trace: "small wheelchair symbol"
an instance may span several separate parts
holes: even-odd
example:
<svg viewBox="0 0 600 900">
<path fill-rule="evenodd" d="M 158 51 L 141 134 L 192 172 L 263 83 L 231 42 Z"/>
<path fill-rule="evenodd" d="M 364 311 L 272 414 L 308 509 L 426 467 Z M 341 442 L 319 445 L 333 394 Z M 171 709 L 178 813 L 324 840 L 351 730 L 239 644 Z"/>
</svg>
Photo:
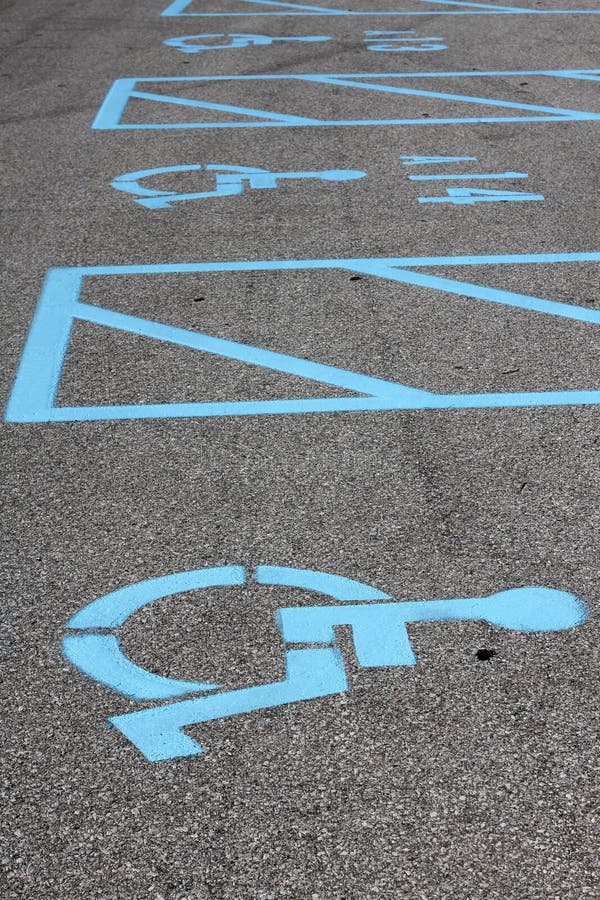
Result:
<svg viewBox="0 0 600 900">
<path fill-rule="evenodd" d="M 269 46 L 275 43 L 287 42 L 298 43 L 330 42 L 332 37 L 323 35 L 315 36 L 284 36 L 274 37 L 265 35 L 244 33 L 232 33 L 226 34 L 220 33 L 218 34 L 207 34 L 187 35 L 170 38 L 162 42 L 167 46 L 175 48 L 182 53 L 191 54 L 214 50 L 245 48 L 249 46 Z M 202 43 L 197 42 L 215 39 L 230 38 L 229 42 L 224 44 Z"/>
<path fill-rule="evenodd" d="M 192 164 L 161 167 L 126 173 L 115 178 L 111 183 L 112 187 L 123 192 L 136 195 L 135 203 L 149 209 L 171 209 L 176 202 L 241 195 L 248 189 L 273 189 L 279 187 L 281 181 L 312 179 L 323 182 L 342 182 L 358 180 L 366 176 L 365 171 L 350 169 L 336 169 L 313 171 L 272 172 L 264 168 L 233 165 Z M 143 186 L 140 182 L 153 176 L 185 172 L 199 172 L 204 170 L 215 177 L 215 189 L 208 191 L 180 193 Z"/>
<path fill-rule="evenodd" d="M 388 595 L 364 583 L 330 573 L 278 566 L 258 565 L 251 574 L 258 584 L 285 586 L 328 596 L 333 603 L 311 607 L 283 607 L 277 611 L 276 622 L 285 644 L 286 679 L 234 690 L 221 690 L 219 685 L 201 681 L 178 680 L 157 675 L 136 665 L 123 652 L 115 632 L 137 610 L 161 598 L 192 590 L 248 584 L 248 571 L 242 566 L 223 566 L 173 574 L 133 584 L 92 601 L 73 616 L 67 624 L 70 633 L 63 638 L 63 651 L 70 662 L 88 676 L 133 700 L 170 700 L 192 694 L 201 695 L 112 717 L 109 721 L 151 762 L 205 753 L 205 748 L 183 731 L 185 726 L 347 691 L 348 682 L 341 652 L 336 645 L 335 626 L 351 626 L 357 660 L 362 667 L 413 666 L 416 662 L 406 627 L 408 623 L 477 620 L 515 631 L 547 632 L 573 628 L 588 619 L 588 607 L 574 595 L 546 587 L 521 587 L 486 596 L 436 600 L 395 601 Z"/>
</svg>

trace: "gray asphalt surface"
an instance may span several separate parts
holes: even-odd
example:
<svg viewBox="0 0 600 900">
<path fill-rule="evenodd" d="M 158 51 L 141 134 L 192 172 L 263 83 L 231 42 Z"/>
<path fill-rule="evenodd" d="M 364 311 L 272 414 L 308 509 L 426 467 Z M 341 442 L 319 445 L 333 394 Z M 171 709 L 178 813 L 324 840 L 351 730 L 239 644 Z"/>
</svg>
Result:
<svg viewBox="0 0 600 900">
<path fill-rule="evenodd" d="M 0 639 L 4 695 L 0 897 L 183 900 L 332 900 L 598 897 L 599 408 L 574 404 L 551 408 L 375 411 L 113 421 L 3 423 L 3 594 Z M 219 18 L 160 17 L 161 0 L 2 2 L 3 396 L 7 398 L 48 268 L 286 259 L 600 252 L 599 121 L 427 124 L 427 118 L 489 115 L 489 108 L 440 100 L 313 85 L 297 115 L 424 119 L 415 125 L 124 130 L 91 130 L 92 121 L 116 78 L 239 74 L 578 70 L 598 67 L 600 15 L 440 15 L 417 1 L 354 0 L 354 9 L 431 11 L 420 17 L 291 16 Z M 209 750 L 205 755 L 149 763 L 106 719 L 154 704 L 130 700 L 78 672 L 60 651 L 66 623 L 86 602 L 152 577 L 211 566 L 263 564 L 312 569 L 357 579 L 401 600 L 484 596 L 513 587 L 540 585 L 574 593 L 589 606 L 589 621 L 567 631 L 524 634 L 473 621 L 409 625 L 417 666 L 364 668 L 357 661 L 349 627 L 336 632 L 350 683 L 349 691 L 191 726 L 185 731 Z M 598 390 L 600 331 L 592 325 L 336 269 L 95 277 L 85 281 L 84 302 L 440 393 Z M 251 585 L 165 597 L 132 616 L 120 631 L 123 650 L 140 666 L 169 677 L 217 682 L 229 690 L 284 679 L 286 662 L 274 615 L 283 606 L 321 606 L 328 599 L 299 589 Z M 56 402 L 68 406 L 351 396 L 327 385 L 79 321 L 74 327 Z M 358 181 L 286 180 L 274 189 L 174 204 L 171 210 L 147 210 L 109 184 L 125 172 L 188 164 L 254 165 L 275 172 L 360 169 L 368 176 Z M 599 262 L 438 267 L 434 274 L 584 307 L 599 309 Z M 530 75 L 500 76 L 467 84 L 475 96 L 600 113 L 599 82 Z M 418 197 L 444 195 L 447 183 L 411 181 L 413 173 L 528 172 L 529 178 L 454 185 L 542 193 L 545 201 L 421 204 Z M 162 43 L 172 36 L 236 32 L 278 36 L 331 35 L 330 43 L 286 43 L 185 54 Z M 362 39 L 366 29 L 442 36 L 447 49 L 434 52 L 371 52 Z M 137 100 L 126 121 L 190 121 L 199 111 Z M 264 109 L 289 109 L 299 82 L 253 82 Z M 164 190 L 211 191 L 215 177 L 206 173 L 163 176 Z M 252 105 L 241 81 L 203 95 L 213 102 Z M 475 156 L 478 161 L 404 167 L 400 155 Z M 526 0 L 533 9 L 598 8 L 596 0 Z M 464 94 L 466 79 L 453 78 L 416 87 Z"/>
</svg>

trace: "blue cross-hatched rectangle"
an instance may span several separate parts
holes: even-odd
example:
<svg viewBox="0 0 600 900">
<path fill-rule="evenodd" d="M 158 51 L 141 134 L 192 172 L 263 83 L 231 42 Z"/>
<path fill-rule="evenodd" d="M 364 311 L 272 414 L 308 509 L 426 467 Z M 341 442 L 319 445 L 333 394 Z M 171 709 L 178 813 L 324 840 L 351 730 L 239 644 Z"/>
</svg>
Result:
<svg viewBox="0 0 600 900">
<path fill-rule="evenodd" d="M 85 303 L 80 298 L 85 277 L 201 273 L 309 271 L 339 270 L 481 301 L 600 326 L 600 311 L 437 275 L 435 268 L 478 266 L 533 265 L 600 262 L 600 252 L 526 254 L 474 256 L 304 259 L 107 266 L 53 269 L 49 271 L 32 323 L 4 417 L 9 423 L 97 421 L 168 418 L 278 415 L 359 411 L 503 408 L 600 404 L 600 389 L 481 393 L 440 393 L 252 345 L 242 343 Z M 64 361 L 75 321 L 83 321 L 294 376 L 332 388 L 331 396 L 206 402 L 143 403 L 123 405 L 61 406 L 56 403 Z M 336 388 L 353 395 L 336 396 Z"/>
<path fill-rule="evenodd" d="M 470 2 L 466 0 L 414 0 L 415 5 L 413 9 L 390 10 L 379 10 L 351 9 L 348 2 L 338 7 L 332 5 L 291 2 L 284 0 L 238 0 L 238 8 L 226 10 L 199 10 L 200 6 L 197 0 L 172 0 L 161 15 L 168 17 L 224 17 L 339 16 L 378 17 L 382 16 L 485 15 L 599 15 L 600 10 L 588 9 L 544 9 L 496 3 Z"/>
<path fill-rule="evenodd" d="M 506 78 L 515 78 L 515 88 L 520 78 L 538 79 L 558 78 L 572 82 L 573 93 L 586 82 L 600 81 L 600 69 L 533 70 L 382 73 L 293 74 L 123 78 L 113 83 L 91 126 L 99 130 L 134 129 L 245 128 L 400 125 L 431 125 L 473 123 L 558 122 L 600 120 L 600 112 L 519 102 L 501 97 L 507 90 Z M 339 110 L 336 118 L 318 118 L 313 115 L 317 99 L 321 102 L 330 100 L 332 109 Z M 493 96 L 478 96 L 470 94 L 468 79 L 485 79 Z M 279 109 L 261 109 L 265 82 L 273 81 L 273 102 Z M 410 115 L 399 115 L 389 111 L 404 102 L 409 98 Z M 454 85 L 454 79 L 465 79 L 466 92 L 457 94 Z M 380 117 L 361 117 L 363 108 L 368 114 L 380 103 Z"/>
</svg>

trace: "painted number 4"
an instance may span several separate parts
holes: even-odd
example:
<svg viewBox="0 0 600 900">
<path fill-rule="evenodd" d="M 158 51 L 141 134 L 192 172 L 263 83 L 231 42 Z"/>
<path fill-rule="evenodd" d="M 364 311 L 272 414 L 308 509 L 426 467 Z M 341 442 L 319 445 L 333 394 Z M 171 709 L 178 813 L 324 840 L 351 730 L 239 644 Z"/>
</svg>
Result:
<svg viewBox="0 0 600 900">
<path fill-rule="evenodd" d="M 415 30 L 405 31 L 364 31 L 367 50 L 381 52 L 428 52 L 448 49 L 443 42 L 443 38 L 436 36 L 415 36 Z"/>
<path fill-rule="evenodd" d="M 543 195 L 528 192 L 464 187 L 454 187 L 446 187 L 446 196 L 424 197 L 418 197 L 419 203 L 430 203 L 441 204 L 448 203 L 456 205 L 472 205 L 483 202 L 494 202 L 541 201 L 545 199 Z M 512 180 L 528 178 L 528 173 L 506 171 L 497 173 L 478 173 L 462 174 L 458 173 L 430 174 L 417 174 L 408 176 L 409 180 L 419 182 L 461 181 L 480 180 Z M 413 166 L 435 165 L 467 161 L 476 161 L 476 157 L 424 156 L 411 156 L 400 156 L 405 166 Z"/>
</svg>

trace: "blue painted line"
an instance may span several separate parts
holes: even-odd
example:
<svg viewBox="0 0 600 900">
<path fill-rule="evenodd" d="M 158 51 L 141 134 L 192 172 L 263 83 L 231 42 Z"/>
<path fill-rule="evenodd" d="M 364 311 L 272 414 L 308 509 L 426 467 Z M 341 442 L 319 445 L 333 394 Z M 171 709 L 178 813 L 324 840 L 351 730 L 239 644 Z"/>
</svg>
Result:
<svg viewBox="0 0 600 900">
<path fill-rule="evenodd" d="M 312 16 L 316 15 L 333 16 L 375 17 L 390 16 L 397 17 L 422 16 L 517 15 L 598 15 L 600 11 L 587 9 L 574 10 L 535 9 L 524 7 L 510 7 L 497 5 L 461 2 L 445 2 L 445 0 L 425 0 L 429 2 L 460 7 L 449 10 L 428 9 L 423 11 L 415 10 L 353 10 L 308 6 L 301 4 L 277 2 L 273 0 L 243 0 L 252 4 L 253 9 L 246 12 L 191 12 L 187 11 L 195 0 L 174 0 L 161 14 L 162 16 L 203 17 L 207 18 L 230 17 L 240 17 L 249 18 L 271 16 Z M 255 12 L 255 6 L 275 6 L 277 11 Z"/>
<path fill-rule="evenodd" d="M 452 294 L 537 312 L 600 325 L 600 311 L 508 291 L 409 270 L 391 266 L 385 269 L 376 262 L 372 261 L 350 266 L 353 271 L 385 277 L 391 280 Z"/>
<path fill-rule="evenodd" d="M 55 407 L 44 416 L 24 411 L 21 418 L 5 416 L 5 421 L 25 423 L 38 422 L 68 422 L 123 421 L 153 419 L 244 417 L 274 415 L 326 414 L 347 412 L 404 411 L 512 408 L 525 408 L 600 405 L 600 390 L 572 391 L 543 391 L 494 393 L 434 394 L 417 402 L 409 397 L 404 401 L 387 397 L 318 398 L 303 400 L 285 399 L 269 401 L 225 401 L 210 403 L 174 403 L 63 407 Z"/>
<path fill-rule="evenodd" d="M 408 30 L 389 30 L 385 31 L 379 30 L 365 30 L 364 35 L 369 38 L 376 38 L 380 39 L 385 38 L 394 38 L 400 35 L 412 35 L 416 34 L 415 29 L 410 29 Z"/>
<path fill-rule="evenodd" d="M 50 269 L 46 280 L 51 283 L 52 293 L 60 291 L 62 273 L 73 277 L 138 275 L 198 273 L 217 272 L 243 272 L 334 269 L 353 270 L 357 266 L 373 263 L 380 266 L 385 278 L 389 268 L 408 268 L 501 265 L 507 265 L 600 262 L 600 251 L 580 252 L 532 253 L 430 256 L 416 257 L 339 257 L 302 259 L 202 262 L 136 264 L 126 265 L 101 265 Z M 577 310 L 579 307 L 562 304 L 568 308 Z M 554 301 L 544 301 L 552 305 Z M 61 298 L 59 305 L 64 306 Z"/>
<path fill-rule="evenodd" d="M 443 92 L 404 88 L 385 84 L 368 84 L 348 78 L 320 75 L 316 76 L 308 75 L 303 80 L 346 86 L 364 90 L 412 96 L 418 96 L 436 99 L 440 99 L 502 108 L 551 113 L 562 116 L 579 118 L 581 111 L 556 107 L 552 107 L 514 102 Z"/>
<path fill-rule="evenodd" d="M 407 166 L 416 165 L 428 165 L 433 164 L 437 165 L 443 162 L 477 161 L 477 157 L 458 156 L 454 157 L 442 156 L 429 156 L 407 155 L 401 155 L 399 158 L 403 161 L 403 165 Z"/>
<path fill-rule="evenodd" d="M 504 407 L 599 404 L 600 391 L 545 391 L 481 394 L 440 394 L 313 361 L 223 339 L 85 304 L 76 299 L 84 275 L 105 275 L 191 272 L 264 271 L 319 269 L 341 269 L 457 295 L 592 324 L 600 324 L 600 311 L 411 270 L 437 266 L 600 261 L 599 253 L 570 253 L 461 257 L 373 258 L 287 261 L 268 261 L 99 267 L 51 271 L 44 286 L 5 413 L 6 422 L 98 421 L 155 418 L 269 415 L 412 409 L 467 409 Z M 218 355 L 340 388 L 359 396 L 267 400 L 68 407 L 54 405 L 73 320 L 78 319 Z"/>
<path fill-rule="evenodd" d="M 134 700 L 152 700 L 169 699 L 187 694 L 217 689 L 220 685 L 203 682 L 178 680 L 158 675 L 136 665 L 123 654 L 118 638 L 113 635 L 86 634 L 67 635 L 62 641 L 63 652 L 69 662 L 92 679 Z"/>
<path fill-rule="evenodd" d="M 45 325 L 49 316 L 63 320 L 60 326 L 61 332 L 70 333 L 74 318 L 81 320 L 252 364 L 326 384 L 349 391 L 370 395 L 370 401 L 378 404 L 403 403 L 430 396 L 427 392 L 358 373 L 168 325 L 81 303 L 74 305 L 69 301 L 61 311 L 59 291 L 53 295 L 47 308 L 47 294 L 42 295 L 43 308 L 34 316 L 23 364 L 17 374 L 18 384 L 11 396 L 6 412 L 7 421 L 68 421 L 104 418 L 130 418 L 136 408 L 140 418 L 167 417 L 185 415 L 225 415 L 236 410 L 241 414 L 254 414 L 260 410 L 281 412 L 283 404 L 290 404 L 299 411 L 326 409 L 333 403 L 353 409 L 358 400 L 354 398 L 337 398 L 333 400 L 265 401 L 206 404 L 168 404 L 115 407 L 59 407 L 53 406 L 67 345 L 49 341 Z M 46 376 L 47 372 L 53 373 L 51 383 Z"/>
<path fill-rule="evenodd" d="M 564 70 L 544 70 L 480 70 L 458 71 L 412 72 L 391 72 L 321 73 L 324 77 L 345 78 L 375 79 L 392 77 L 399 78 L 445 78 L 464 77 L 537 75 L 555 77 L 562 75 L 569 78 L 574 71 L 580 74 L 600 74 L 600 69 Z M 313 78 L 319 75 L 285 73 L 270 75 L 212 75 L 190 76 L 153 76 L 119 79 L 132 84 L 139 83 L 165 82 L 212 81 L 295 80 L 304 80 L 308 77 Z"/>
<path fill-rule="evenodd" d="M 130 78 L 120 78 L 112 84 L 99 110 L 91 127 L 94 129 L 105 127 L 101 123 L 111 118 L 116 121 L 120 121 L 125 113 L 127 105 L 137 84 L 142 79 Z"/>
<path fill-rule="evenodd" d="M 327 120 L 311 122 L 309 127 L 411 126 L 409 125 L 427 126 L 461 124 L 497 124 L 521 122 L 541 123 L 563 121 L 586 121 L 600 119 L 600 115 L 585 113 L 578 117 L 552 116 L 548 115 L 524 116 L 483 116 L 458 118 L 396 119 L 371 119 Z M 283 121 L 237 122 L 201 122 L 185 123 L 123 124 L 95 126 L 93 127 L 107 130 L 177 130 L 193 128 L 198 129 L 226 129 L 299 127 L 297 123 L 281 120 Z"/>
<path fill-rule="evenodd" d="M 527 173 L 511 172 L 505 172 L 503 173 L 485 173 L 463 174 L 417 174 L 408 176 L 409 180 L 414 181 L 434 181 L 457 180 L 471 180 L 492 179 L 496 180 L 503 179 L 520 179 L 529 177 Z"/>
<path fill-rule="evenodd" d="M 557 77 L 578 79 L 588 81 L 600 81 L 600 75 L 583 74 L 576 72 L 571 72 L 567 73 L 561 72 L 555 72 L 551 74 L 553 74 Z"/>
<path fill-rule="evenodd" d="M 424 0 L 424 2 L 432 2 L 438 4 L 461 7 L 466 7 L 508 12 L 513 13 L 517 12 L 518 13 L 525 11 L 527 9 L 522 7 L 508 6 L 501 4 L 480 3 L 472 2 L 460 2 L 460 0 Z"/>
<path fill-rule="evenodd" d="M 517 202 L 544 201 L 544 195 L 524 192 L 493 190 L 457 188 L 447 188 L 447 197 L 418 197 L 418 203 L 426 203 L 464 205 L 472 205 L 483 202 Z"/>
<path fill-rule="evenodd" d="M 241 0 L 241 2 L 259 3 L 261 5 L 270 6 L 295 10 L 304 10 L 313 13 L 323 13 L 337 15 L 344 15 L 348 13 L 348 10 L 324 7 L 297 3 L 285 2 L 281 0 Z"/>
<path fill-rule="evenodd" d="M 464 123 L 533 122 L 574 120 L 581 121 L 600 119 L 600 113 L 557 107 L 551 107 L 459 94 L 374 83 L 373 78 L 407 78 L 515 75 L 519 76 L 536 74 L 553 77 L 551 70 L 539 70 L 536 72 L 526 71 L 453 73 L 366 73 L 339 75 L 320 74 L 248 76 L 203 76 L 127 79 L 118 79 L 110 89 L 92 124 L 93 129 L 107 130 L 120 129 L 240 128 L 257 127 L 411 125 L 430 125 Z M 309 117 L 260 109 L 138 90 L 137 84 L 181 82 L 195 83 L 229 81 L 262 81 L 271 79 L 286 80 L 350 88 L 438 100 L 444 100 L 531 114 L 515 116 L 490 116 L 370 119 L 340 119 L 320 120 Z M 142 122 L 124 123 L 122 119 L 130 98 L 192 108 L 213 110 L 247 116 L 251 121 Z M 593 74 L 598 70 L 587 70 L 587 74 Z"/>
<path fill-rule="evenodd" d="M 290 10 L 298 14 L 308 14 L 346 15 L 351 11 L 347 10 L 287 2 L 282 2 L 282 0 L 242 0 L 242 2 L 249 2 L 253 5 L 270 6 L 281 9 Z M 175 0 L 162 14 L 162 16 L 196 15 L 205 16 L 211 16 L 211 13 L 198 14 L 196 13 L 184 13 L 183 11 L 190 6 L 193 0 Z M 238 14 L 238 15 L 251 16 L 255 14 L 252 12 Z M 216 13 L 217 17 L 223 15 L 223 13 Z M 265 13 L 268 15 L 274 13 Z"/>
<path fill-rule="evenodd" d="M 368 17 L 372 18 L 387 17 L 407 17 L 457 16 L 508 15 L 515 14 L 505 10 L 489 11 L 475 9 L 470 11 L 444 11 L 440 10 L 420 11 L 357 11 L 344 13 L 336 12 L 319 13 L 299 12 L 254 12 L 250 14 L 246 13 L 222 12 L 200 13 L 191 13 L 186 15 L 208 18 L 250 18 L 267 17 L 319 15 L 346 15 L 356 17 Z M 600 11 L 596 10 L 542 10 L 528 9 L 522 11 L 521 15 L 599 15 Z"/>
<path fill-rule="evenodd" d="M 18 420 L 22 410 L 28 410 L 38 417 L 34 421 L 47 421 L 58 389 L 65 355 L 69 344 L 77 301 L 81 289 L 82 275 L 77 269 L 52 269 L 47 274 L 21 359 L 6 411 L 6 421 L 13 421 L 12 415 L 16 415 Z M 35 377 L 30 376 L 35 371 Z M 51 346 L 52 352 L 47 351 Z"/>
<path fill-rule="evenodd" d="M 382 265 L 392 267 L 396 266 L 404 268 L 415 267 L 438 267 L 497 265 L 511 265 L 592 262 L 600 262 L 600 252 L 586 252 L 545 253 L 523 254 L 497 254 L 414 257 L 393 257 L 377 259 Z M 360 265 L 361 260 L 347 260 L 352 266 L 357 261 Z M 334 262 L 333 258 L 330 263 Z"/>
<path fill-rule="evenodd" d="M 319 120 L 303 117 L 244 107 L 228 104 L 223 104 L 180 97 L 146 92 L 132 91 L 130 97 L 137 99 L 144 99 L 152 101 L 202 109 L 214 110 L 243 115 L 253 116 L 260 119 L 266 119 L 277 123 L 299 125 L 312 125 L 319 124 Z"/>
<path fill-rule="evenodd" d="M 92 323 L 202 351 L 208 353 L 263 367 L 352 391 L 380 396 L 404 398 L 412 394 L 416 396 L 424 392 L 404 387 L 392 382 L 309 361 L 296 357 L 168 325 L 85 304 L 78 303 L 77 318 Z"/>
<path fill-rule="evenodd" d="M 475 394 L 432 394 L 417 402 L 408 395 L 405 401 L 389 397 L 346 397 L 244 401 L 116 405 L 96 406 L 54 407 L 46 413 L 28 408 L 11 414 L 6 410 L 5 421 L 18 423 L 55 422 L 123 421 L 153 419 L 244 417 L 272 415 L 329 414 L 333 413 L 414 410 L 446 410 L 599 405 L 600 401 L 600 390 L 542 391 Z"/>
</svg>

